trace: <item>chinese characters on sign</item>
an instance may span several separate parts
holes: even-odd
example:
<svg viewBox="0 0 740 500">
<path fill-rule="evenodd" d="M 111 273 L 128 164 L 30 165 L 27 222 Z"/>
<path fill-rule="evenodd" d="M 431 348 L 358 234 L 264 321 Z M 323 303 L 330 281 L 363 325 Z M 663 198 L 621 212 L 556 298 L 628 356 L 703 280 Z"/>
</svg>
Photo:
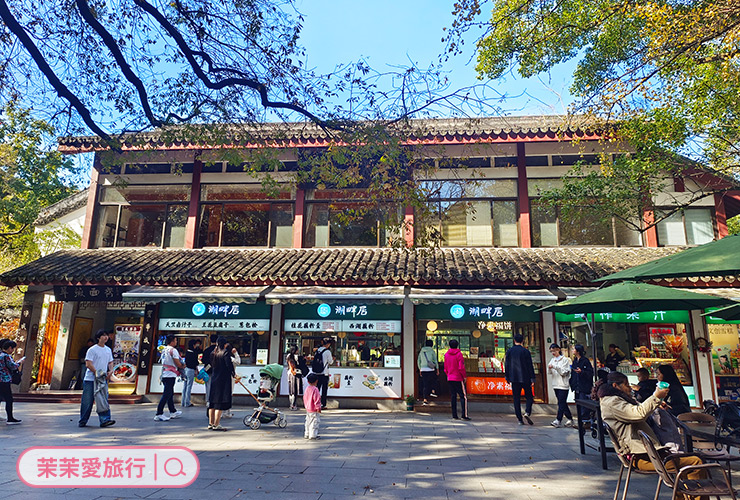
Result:
<svg viewBox="0 0 740 500">
<path fill-rule="evenodd" d="M 123 287 L 115 286 L 76 286 L 66 285 L 64 286 L 55 286 L 54 289 L 55 300 L 60 301 L 93 301 L 97 302 L 104 301 L 122 301 Z"/>
<path fill-rule="evenodd" d="M 320 332 L 324 331 L 329 332 L 341 331 L 350 332 L 360 332 L 401 333 L 401 321 L 395 320 L 380 320 L 376 321 L 370 320 L 325 320 L 291 319 L 284 322 L 284 327 L 286 332 L 294 332 L 298 331 L 313 332 Z"/>
<path fill-rule="evenodd" d="M 31 447 L 22 453 L 17 462 L 17 468 L 20 479 L 27 485 L 33 487 L 100 487 L 167 488 L 188 486 L 197 478 L 199 471 L 199 461 L 193 452 L 183 447 L 103 447 Z"/>
<path fill-rule="evenodd" d="M 265 331 L 269 330 L 269 320 L 237 319 L 224 319 L 170 318 L 160 318 L 159 323 L 159 330 L 201 331 L 203 330 L 216 331 Z"/>
</svg>

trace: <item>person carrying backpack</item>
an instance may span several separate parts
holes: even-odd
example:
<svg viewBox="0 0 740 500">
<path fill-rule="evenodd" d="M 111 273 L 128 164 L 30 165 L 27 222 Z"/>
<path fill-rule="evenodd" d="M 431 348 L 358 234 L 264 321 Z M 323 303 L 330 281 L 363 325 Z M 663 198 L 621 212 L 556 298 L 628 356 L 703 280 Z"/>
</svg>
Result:
<svg viewBox="0 0 740 500">
<path fill-rule="evenodd" d="M 333 357 L 329 348 L 332 341 L 332 338 L 324 338 L 322 342 L 322 347 L 318 348 L 314 356 L 311 366 L 311 371 L 318 376 L 318 382 L 317 386 L 321 392 L 321 408 L 326 409 L 329 375 L 329 367 L 333 361 Z"/>
<path fill-rule="evenodd" d="M 432 391 L 436 384 L 436 381 L 439 374 L 439 366 L 435 350 L 433 348 L 433 340 L 427 339 L 417 358 L 417 365 L 420 372 L 422 383 L 422 387 L 423 405 L 428 405 L 428 398 L 432 395 Z"/>
</svg>

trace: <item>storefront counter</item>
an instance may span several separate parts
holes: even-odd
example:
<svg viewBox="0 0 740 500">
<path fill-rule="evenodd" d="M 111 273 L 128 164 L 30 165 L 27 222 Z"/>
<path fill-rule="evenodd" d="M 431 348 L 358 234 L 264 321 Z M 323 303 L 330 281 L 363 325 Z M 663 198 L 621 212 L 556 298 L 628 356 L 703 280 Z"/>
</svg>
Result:
<svg viewBox="0 0 740 500">
<path fill-rule="evenodd" d="M 399 368 L 361 367 L 331 367 L 327 397 L 392 398 L 401 398 L 403 394 L 401 384 L 403 371 Z M 288 395 L 287 370 L 284 369 L 280 392 L 281 395 Z M 303 379 L 304 389 L 307 384 L 305 375 Z"/>
<path fill-rule="evenodd" d="M 248 365 L 237 365 L 235 368 L 236 373 L 242 378 L 240 382 L 256 395 L 259 387 L 259 382 L 260 378 L 259 371 L 262 366 Z M 149 388 L 149 393 L 159 394 L 163 392 L 164 387 L 160 381 L 160 377 L 162 372 L 162 364 L 156 364 L 152 366 Z M 205 385 L 197 382 L 193 383 L 192 394 L 205 394 Z M 233 395 L 245 395 L 249 393 L 239 384 L 235 384 Z M 178 378 L 175 383 L 174 390 L 175 394 L 181 394 L 183 387 L 183 381 Z"/>
</svg>

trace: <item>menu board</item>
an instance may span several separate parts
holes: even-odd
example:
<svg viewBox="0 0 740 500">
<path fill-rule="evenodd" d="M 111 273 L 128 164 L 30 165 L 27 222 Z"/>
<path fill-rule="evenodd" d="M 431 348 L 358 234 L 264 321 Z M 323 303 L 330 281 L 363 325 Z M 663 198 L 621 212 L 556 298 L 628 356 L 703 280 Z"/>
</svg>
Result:
<svg viewBox="0 0 740 500">
<path fill-rule="evenodd" d="M 142 330 L 142 324 L 122 324 L 114 326 L 115 340 L 113 348 L 113 368 L 110 380 L 111 384 L 128 384 L 135 383 L 138 363 L 140 341 Z"/>
</svg>

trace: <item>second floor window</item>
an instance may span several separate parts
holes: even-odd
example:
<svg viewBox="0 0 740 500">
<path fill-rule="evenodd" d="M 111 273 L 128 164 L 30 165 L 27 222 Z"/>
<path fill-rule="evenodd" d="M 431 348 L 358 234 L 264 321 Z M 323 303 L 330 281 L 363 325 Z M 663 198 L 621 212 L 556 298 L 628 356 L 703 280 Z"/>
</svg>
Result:
<svg viewBox="0 0 740 500">
<path fill-rule="evenodd" d="M 291 247 L 293 239 L 293 205 L 290 192 L 284 191 L 268 194 L 259 185 L 241 184 L 213 184 L 201 186 L 200 222 L 198 240 L 200 247 L 212 247 L 216 246 L 227 247 L 239 246 L 248 247 Z"/>
<path fill-rule="evenodd" d="M 660 246 L 667 246 L 699 245 L 713 241 L 715 236 L 712 215 L 712 210 L 708 208 L 689 208 L 681 212 L 675 213 L 664 219 L 657 224 L 658 240 Z"/>
<path fill-rule="evenodd" d="M 306 202 L 306 221 L 304 247 L 361 246 L 370 247 L 387 246 L 401 238 L 401 231 L 393 225 L 400 217 L 398 208 L 390 204 L 386 206 L 361 200 L 367 195 L 361 190 L 325 190 L 312 193 L 311 199 Z"/>
<path fill-rule="evenodd" d="M 105 186 L 101 187 L 100 199 L 97 211 L 97 226 L 95 244 L 97 248 L 106 247 L 184 247 L 190 185 L 130 185 L 125 187 Z"/>
</svg>

